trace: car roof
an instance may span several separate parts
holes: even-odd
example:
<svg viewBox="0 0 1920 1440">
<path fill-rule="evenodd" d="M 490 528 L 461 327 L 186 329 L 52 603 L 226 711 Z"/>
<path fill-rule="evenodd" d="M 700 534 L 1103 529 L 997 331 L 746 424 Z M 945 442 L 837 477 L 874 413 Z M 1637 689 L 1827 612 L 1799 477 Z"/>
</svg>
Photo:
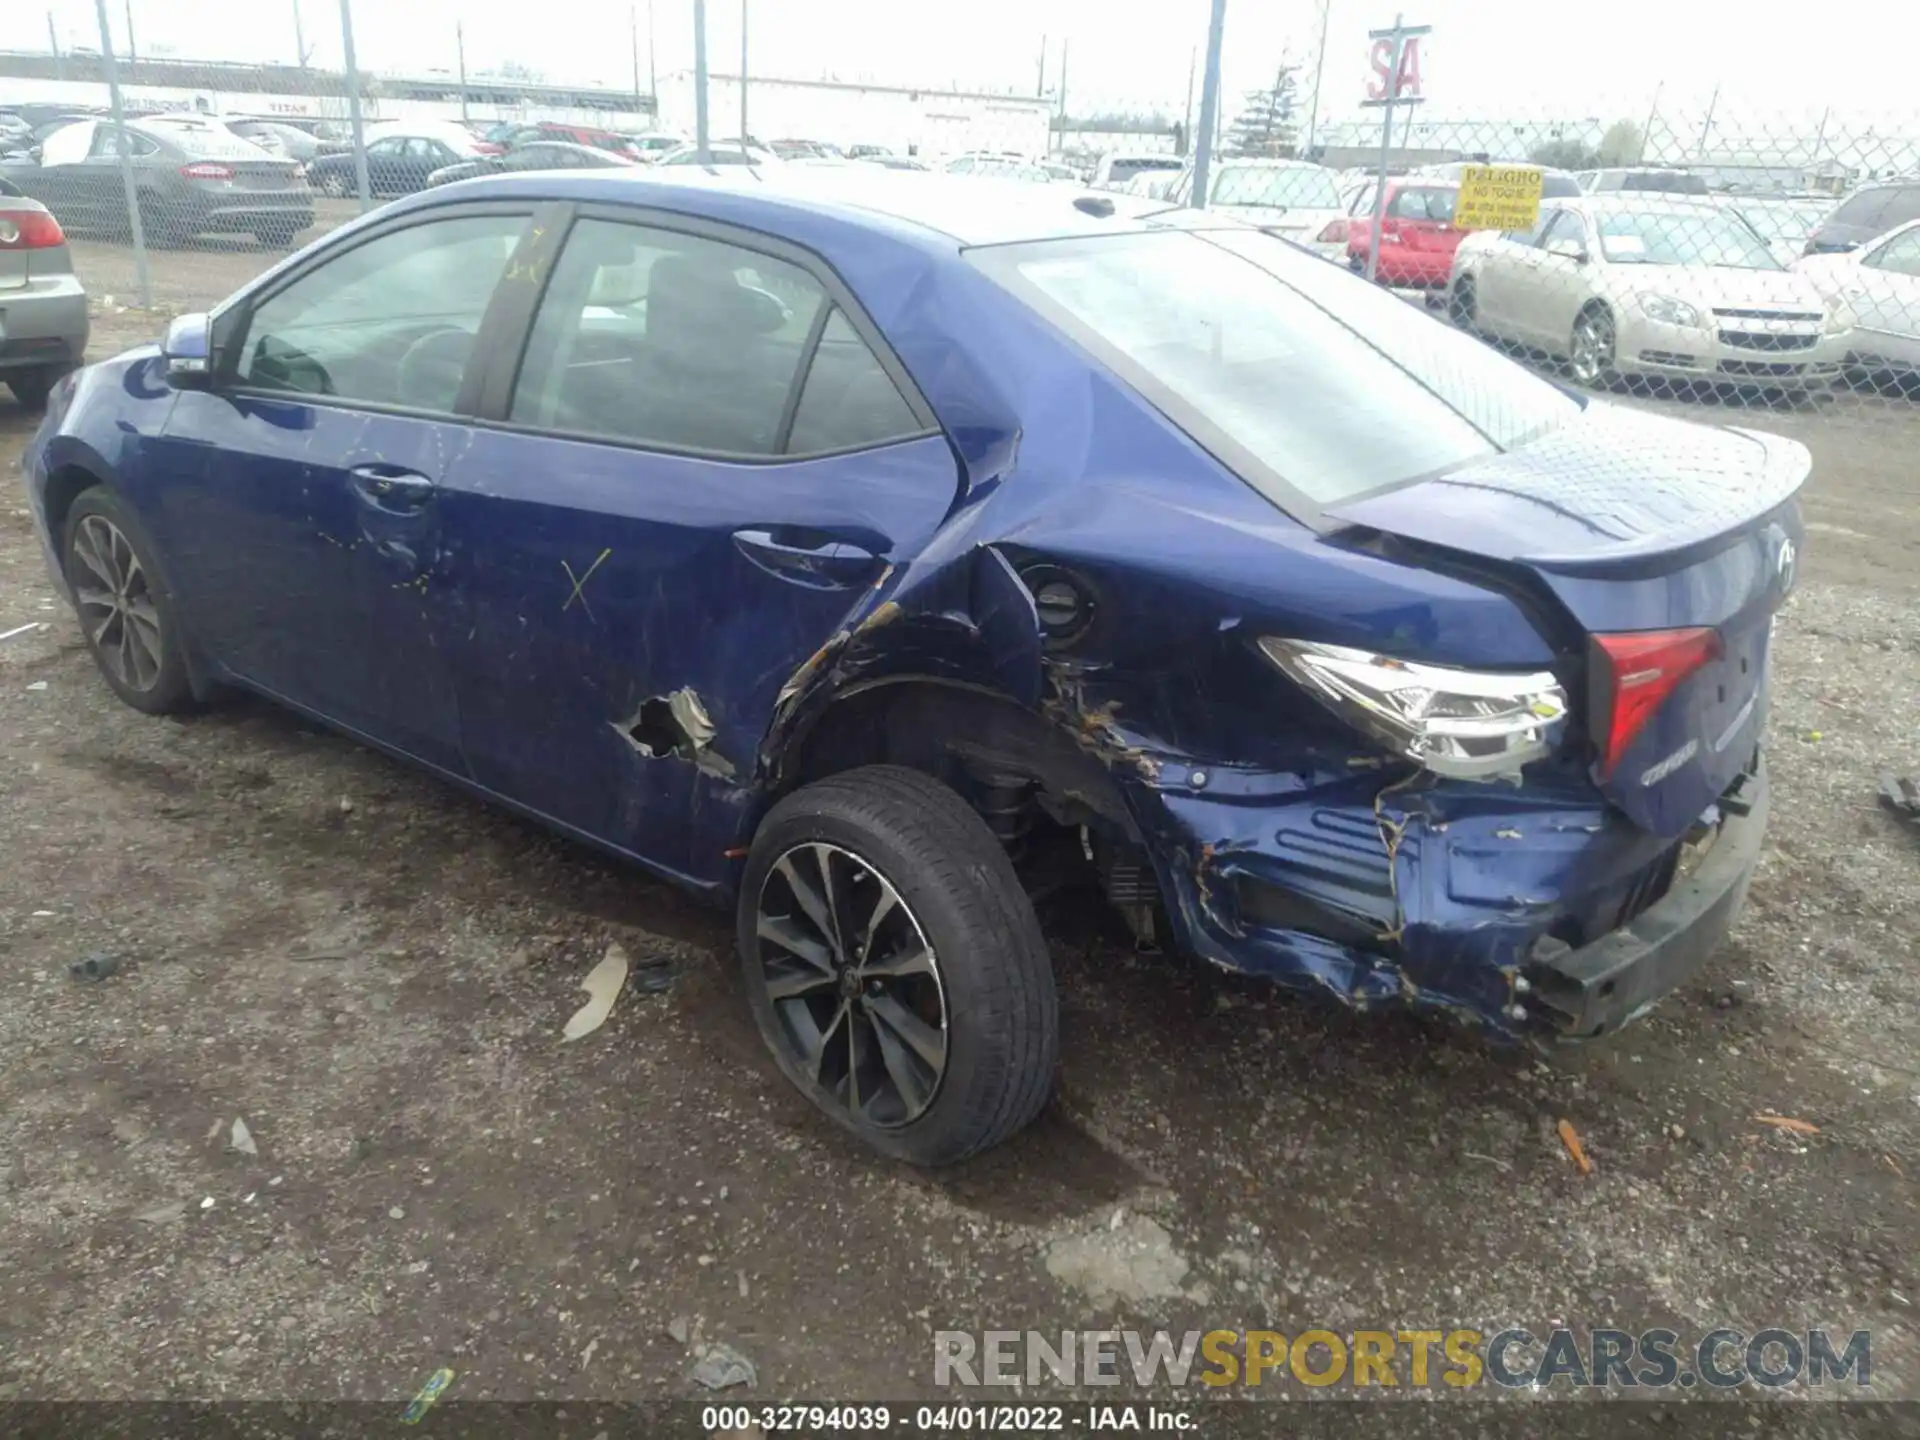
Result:
<svg viewBox="0 0 1920 1440">
<path fill-rule="evenodd" d="M 1338 172 L 1311 161 L 1294 158 L 1219 156 L 1214 163 L 1223 168 L 1227 166 L 1280 169 L 1303 169 L 1326 170 L 1328 174 L 1337 178 Z"/>
<path fill-rule="evenodd" d="M 683 167 L 667 179 L 653 168 L 570 173 L 560 177 L 494 177 L 463 183 L 461 195 L 521 194 L 538 189 L 574 201 L 648 206 L 747 224 L 763 219 L 776 234 L 781 216 L 814 215 L 883 228 L 918 230 L 925 239 L 972 246 L 1146 231 L 1149 217 L 1167 214 L 1165 202 L 1115 192 L 1079 192 L 1067 185 L 1041 186 L 1022 181 L 851 165 L 843 167 Z M 1220 228 L 1238 228 L 1238 222 L 1221 216 Z M 1074 203 L 1079 198 L 1097 202 L 1084 211 Z M 453 191 L 427 192 L 443 199 Z"/>
</svg>

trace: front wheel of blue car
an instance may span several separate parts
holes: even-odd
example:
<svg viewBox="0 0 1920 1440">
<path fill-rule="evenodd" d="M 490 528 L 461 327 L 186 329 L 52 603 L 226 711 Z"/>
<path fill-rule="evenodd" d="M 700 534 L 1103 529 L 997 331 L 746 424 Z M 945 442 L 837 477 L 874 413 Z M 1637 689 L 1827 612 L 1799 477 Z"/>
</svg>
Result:
<svg viewBox="0 0 1920 1440">
<path fill-rule="evenodd" d="M 105 680 L 124 703 L 149 714 L 166 714 L 192 707 L 192 686 L 169 596 L 159 581 L 146 531 L 129 507 L 105 487 L 93 487 L 76 496 L 67 513 L 64 529 L 64 569 L 84 638 Z"/>
<path fill-rule="evenodd" d="M 1050 960 L 1038 921 L 1002 847 L 982 820 L 950 789 L 916 770 L 878 765 L 840 774 L 798 790 L 774 807 L 754 839 L 740 893 L 738 925 L 743 978 L 757 1025 L 787 1078 L 835 1121 L 888 1155 L 927 1167 L 955 1163 L 1004 1141 L 1036 1117 L 1050 1093 L 1057 1052 L 1057 1002 Z"/>
</svg>

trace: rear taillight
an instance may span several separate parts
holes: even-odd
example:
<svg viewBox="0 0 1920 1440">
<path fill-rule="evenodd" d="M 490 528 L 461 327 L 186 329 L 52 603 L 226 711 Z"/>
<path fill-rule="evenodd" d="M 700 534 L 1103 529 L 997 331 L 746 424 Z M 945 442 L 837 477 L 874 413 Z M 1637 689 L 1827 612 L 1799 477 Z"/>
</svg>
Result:
<svg viewBox="0 0 1920 1440">
<path fill-rule="evenodd" d="M 1327 224 L 1317 238 L 1317 243 L 1343 243 L 1348 237 L 1349 226 L 1345 219 L 1334 219 Z"/>
<path fill-rule="evenodd" d="M 235 171 L 229 166 L 213 162 L 196 162 L 180 167 L 179 173 L 184 177 L 196 180 L 218 180 L 229 181 L 235 178 Z"/>
<path fill-rule="evenodd" d="M 41 211 L 22 211 L 0 214 L 0 250 L 20 250 L 55 247 L 66 243 L 64 234 L 53 214 Z"/>
<path fill-rule="evenodd" d="M 1676 688 L 1690 675 L 1720 655 L 1721 641 L 1716 629 L 1698 628 L 1597 635 L 1593 637 L 1592 731 L 1601 750 L 1600 775 L 1603 779 L 1611 774 L 1630 745 Z"/>
<path fill-rule="evenodd" d="M 1552 673 L 1484 672 L 1413 662 L 1346 647 L 1267 636 L 1258 643 L 1266 657 L 1317 700 L 1363 732 L 1438 775 L 1469 780 L 1517 780 L 1524 765 L 1553 753 L 1567 713 L 1566 695 Z"/>
</svg>

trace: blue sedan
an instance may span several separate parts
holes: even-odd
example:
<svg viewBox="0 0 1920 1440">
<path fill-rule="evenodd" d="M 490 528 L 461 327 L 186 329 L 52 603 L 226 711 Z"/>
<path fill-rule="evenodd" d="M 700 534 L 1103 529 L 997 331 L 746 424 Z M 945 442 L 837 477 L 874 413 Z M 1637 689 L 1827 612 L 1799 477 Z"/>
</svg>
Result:
<svg viewBox="0 0 1920 1440">
<path fill-rule="evenodd" d="M 1695 970 L 1736 919 L 1760 845 L 1768 798 L 1761 748 L 1772 618 L 1795 578 L 1806 451 L 1760 432 L 1684 425 L 1566 392 L 1311 254 L 1229 220 L 1070 190 L 849 169 L 758 175 L 547 174 L 474 180 L 392 204 L 287 260 L 209 314 L 61 382 L 25 460 L 33 517 L 108 686 L 143 712 L 176 712 L 244 686 L 735 908 L 746 995 L 778 1064 L 821 1109 L 883 1151 L 919 1164 L 951 1163 L 1004 1140 L 1044 1106 L 1058 1055 L 1055 982 L 1029 888 L 1082 876 L 1141 940 L 1362 1008 L 1389 1003 L 1443 1009 L 1500 1039 L 1592 1037 L 1627 1023 Z"/>
</svg>

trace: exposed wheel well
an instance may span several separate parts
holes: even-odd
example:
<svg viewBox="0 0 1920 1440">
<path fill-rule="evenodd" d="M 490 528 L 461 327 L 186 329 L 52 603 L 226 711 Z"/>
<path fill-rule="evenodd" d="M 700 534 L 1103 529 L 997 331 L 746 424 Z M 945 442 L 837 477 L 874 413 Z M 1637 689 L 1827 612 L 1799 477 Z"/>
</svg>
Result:
<svg viewBox="0 0 1920 1440">
<path fill-rule="evenodd" d="M 68 512 L 75 498 L 84 491 L 101 483 L 99 477 L 77 465 L 68 465 L 54 472 L 49 478 L 44 494 L 44 500 L 49 531 L 57 545 L 64 530 Z"/>
<path fill-rule="evenodd" d="M 1006 696 L 984 688 L 923 677 L 907 677 L 853 690 L 835 700 L 803 736 L 798 737 L 781 767 L 783 792 L 837 773 L 872 764 L 899 764 L 937 777 L 974 800 L 982 776 L 1026 783 L 1033 802 L 1059 823 L 1095 825 L 1117 837 L 1132 837 L 1134 825 L 1109 769 L 1057 725 Z"/>
</svg>

